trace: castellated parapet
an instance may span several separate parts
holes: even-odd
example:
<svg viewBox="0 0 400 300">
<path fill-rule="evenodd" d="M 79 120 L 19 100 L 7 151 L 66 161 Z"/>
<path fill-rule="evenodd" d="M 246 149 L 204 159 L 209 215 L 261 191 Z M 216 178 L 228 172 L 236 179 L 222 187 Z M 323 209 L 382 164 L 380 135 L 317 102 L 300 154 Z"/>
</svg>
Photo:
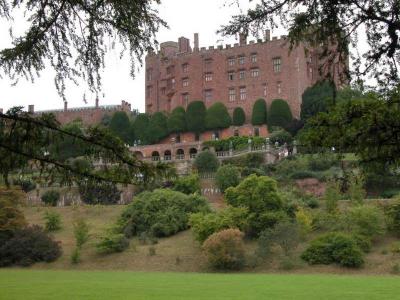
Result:
<svg viewBox="0 0 400 300">
<path fill-rule="evenodd" d="M 234 108 L 239 106 L 244 109 L 249 121 L 254 102 L 259 98 L 264 98 L 269 106 L 273 99 L 283 99 L 288 102 L 295 117 L 299 117 L 300 113 L 301 99 L 304 90 L 322 78 L 319 71 L 321 63 L 319 56 L 319 49 L 306 49 L 304 43 L 289 51 L 290 46 L 285 36 L 271 38 L 271 33 L 267 29 L 264 40 L 260 40 L 247 42 L 247 37 L 241 33 L 239 43 L 233 45 L 200 47 L 198 34 L 194 34 L 194 45 L 192 50 L 189 39 L 181 36 L 177 42 L 169 41 L 160 44 L 160 48 L 157 53 L 153 51 L 146 56 L 146 67 L 145 92 L 146 112 L 151 113 L 158 111 L 164 111 L 169 112 L 178 106 L 187 107 L 188 103 L 194 100 L 203 100 L 207 107 L 218 101 L 223 102 L 231 113 Z M 340 78 L 339 73 L 343 71 L 342 67 L 334 66 L 334 78 Z"/>
</svg>

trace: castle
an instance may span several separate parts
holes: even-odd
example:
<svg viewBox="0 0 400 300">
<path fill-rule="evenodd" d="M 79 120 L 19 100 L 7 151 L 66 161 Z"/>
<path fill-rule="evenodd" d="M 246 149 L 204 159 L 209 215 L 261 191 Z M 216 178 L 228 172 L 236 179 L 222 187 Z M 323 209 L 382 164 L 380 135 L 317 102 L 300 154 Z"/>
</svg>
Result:
<svg viewBox="0 0 400 300">
<path fill-rule="evenodd" d="M 146 112 L 151 113 L 162 111 L 169 112 L 178 106 L 186 107 L 191 100 L 203 100 L 207 107 L 218 101 L 223 102 L 231 113 L 237 105 L 244 109 L 249 121 L 253 105 L 258 98 L 264 98 L 268 105 L 275 99 L 283 99 L 288 102 L 294 117 L 299 117 L 302 95 L 305 90 L 321 79 L 319 68 L 321 64 L 319 49 L 307 49 L 303 43 L 289 52 L 289 45 L 285 36 L 271 38 L 270 30 L 266 30 L 265 40 L 252 41 L 248 43 L 246 34 L 241 34 L 239 44 L 205 48 L 199 46 L 199 35 L 194 33 L 194 46 L 192 50 L 189 39 L 181 36 L 177 42 L 168 41 L 160 44 L 160 49 L 157 53 L 150 51 L 146 57 L 146 100 Z M 339 78 L 339 72 L 343 69 L 336 65 L 334 71 L 334 78 Z"/>
<path fill-rule="evenodd" d="M 80 119 L 85 126 L 99 124 L 106 115 L 111 117 L 114 112 L 120 111 L 124 111 L 129 114 L 133 113 L 137 114 L 137 111 L 131 109 L 131 104 L 123 100 L 120 105 L 99 105 L 99 101 L 100 100 L 96 99 L 95 106 L 81 107 L 68 108 L 68 103 L 64 101 L 64 108 L 62 109 L 35 111 L 34 105 L 28 105 L 28 112 L 33 114 L 38 115 L 45 113 L 50 113 L 54 114 L 56 118 L 61 124 L 65 124 Z"/>
</svg>

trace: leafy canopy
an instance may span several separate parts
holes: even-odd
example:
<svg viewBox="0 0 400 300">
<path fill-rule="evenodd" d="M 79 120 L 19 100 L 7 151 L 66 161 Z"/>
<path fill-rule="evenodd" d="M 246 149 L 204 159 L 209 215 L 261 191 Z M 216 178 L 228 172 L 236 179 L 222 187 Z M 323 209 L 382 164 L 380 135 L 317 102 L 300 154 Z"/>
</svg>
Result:
<svg viewBox="0 0 400 300">
<path fill-rule="evenodd" d="M 223 103 L 219 102 L 216 102 L 207 109 L 205 121 L 207 130 L 208 129 L 219 129 L 226 128 L 230 126 L 232 122 L 232 120 L 228 112 L 226 107 Z"/>
</svg>

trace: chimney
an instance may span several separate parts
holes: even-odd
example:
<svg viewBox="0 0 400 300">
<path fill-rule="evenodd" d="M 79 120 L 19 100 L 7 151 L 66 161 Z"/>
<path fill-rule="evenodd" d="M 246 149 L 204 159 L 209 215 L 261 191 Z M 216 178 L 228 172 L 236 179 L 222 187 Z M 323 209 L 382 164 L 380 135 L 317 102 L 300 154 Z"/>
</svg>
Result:
<svg viewBox="0 0 400 300">
<path fill-rule="evenodd" d="M 194 33 L 194 51 L 199 51 L 199 35 L 198 33 Z"/>
<path fill-rule="evenodd" d="M 248 36 L 247 32 L 242 32 L 240 33 L 239 34 L 239 42 L 240 46 L 246 45 L 247 43 L 247 34 Z"/>
<path fill-rule="evenodd" d="M 99 106 L 99 100 L 97 96 L 95 102 L 95 107 L 98 108 Z"/>
<path fill-rule="evenodd" d="M 33 114 L 34 112 L 34 105 L 28 105 L 28 112 Z"/>
<path fill-rule="evenodd" d="M 269 29 L 265 31 L 265 41 L 270 41 L 271 39 L 271 32 Z"/>
<path fill-rule="evenodd" d="M 68 107 L 68 102 L 66 101 L 64 101 L 64 111 L 67 111 Z"/>
</svg>

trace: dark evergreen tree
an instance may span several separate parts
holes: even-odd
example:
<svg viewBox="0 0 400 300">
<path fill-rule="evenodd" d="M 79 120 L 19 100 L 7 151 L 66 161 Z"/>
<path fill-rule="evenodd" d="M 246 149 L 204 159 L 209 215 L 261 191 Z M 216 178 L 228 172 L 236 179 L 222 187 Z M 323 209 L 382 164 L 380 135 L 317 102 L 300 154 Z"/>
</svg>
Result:
<svg viewBox="0 0 400 300">
<path fill-rule="evenodd" d="M 150 120 L 149 116 L 145 113 L 140 113 L 136 118 L 133 124 L 135 135 L 135 141 L 141 144 L 148 144 L 148 129 Z"/>
<path fill-rule="evenodd" d="M 244 110 L 240 107 L 236 107 L 233 112 L 233 122 L 232 122 L 234 126 L 240 126 L 244 124 L 246 118 Z"/>
<path fill-rule="evenodd" d="M 85 154 L 85 144 L 82 140 L 74 138 L 70 136 L 66 136 L 53 144 L 49 153 L 54 157 L 63 161 L 67 160 L 67 159 L 81 156 Z M 83 135 L 82 124 L 80 121 L 74 121 L 65 125 L 61 128 L 65 131 L 76 135 Z"/>
<path fill-rule="evenodd" d="M 261 98 L 257 100 L 256 101 L 253 106 L 252 117 L 252 124 L 255 125 L 262 125 L 267 123 L 267 107 L 266 103 L 264 99 Z"/>
<path fill-rule="evenodd" d="M 123 111 L 118 111 L 113 114 L 113 115 L 111 119 L 109 127 L 112 132 L 117 136 L 121 138 L 125 143 L 129 143 L 130 141 L 130 121 L 128 115 Z"/>
<path fill-rule="evenodd" d="M 204 131 L 205 131 L 206 127 L 205 121 L 206 115 L 206 108 L 203 101 L 194 101 L 190 103 L 189 102 L 186 113 L 186 122 L 188 131 L 196 133 L 200 133 Z"/>
<path fill-rule="evenodd" d="M 186 130 L 185 110 L 182 106 L 177 106 L 172 112 L 169 117 L 167 122 L 168 128 L 169 133 L 176 133 L 185 132 Z"/>
<path fill-rule="evenodd" d="M 223 103 L 219 102 L 216 102 L 207 109 L 205 121 L 207 130 L 208 129 L 220 129 L 229 127 L 232 123 L 232 120 L 228 112 L 226 107 Z"/>
<path fill-rule="evenodd" d="M 334 89 L 333 85 L 327 81 L 317 83 L 313 86 L 306 89 L 302 96 L 301 112 L 300 116 L 302 121 L 304 121 L 320 112 L 327 112 L 329 105 L 333 102 Z"/>
<path fill-rule="evenodd" d="M 293 118 L 290 108 L 287 102 L 281 99 L 276 99 L 272 101 L 268 114 L 268 124 L 270 127 L 274 126 L 278 126 L 284 128 L 289 125 Z"/>
<path fill-rule="evenodd" d="M 159 142 L 160 140 L 168 135 L 167 120 L 167 118 L 165 114 L 161 112 L 156 112 L 151 116 L 149 124 L 147 131 L 147 135 L 148 141 L 151 144 Z"/>
</svg>

